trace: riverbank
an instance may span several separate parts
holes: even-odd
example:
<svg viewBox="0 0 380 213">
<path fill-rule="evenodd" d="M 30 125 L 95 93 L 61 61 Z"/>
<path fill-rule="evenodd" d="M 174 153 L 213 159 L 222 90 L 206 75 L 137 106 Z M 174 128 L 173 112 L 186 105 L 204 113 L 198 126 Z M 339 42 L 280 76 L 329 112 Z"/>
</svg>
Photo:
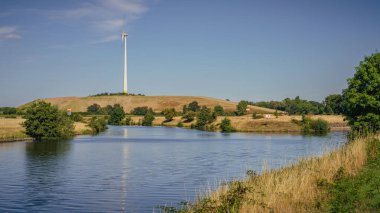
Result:
<svg viewBox="0 0 380 213">
<path fill-rule="evenodd" d="M 23 126 L 22 128 L 22 124 L 25 120 L 19 117 L 15 118 L 2 118 L 1 116 L 0 121 L 0 142 L 9 142 L 24 141 L 28 141 L 33 139 L 29 137 L 25 134 L 25 130 Z M 74 123 L 75 130 L 75 134 L 77 135 L 90 134 L 92 130 L 88 127 L 87 127 L 85 123 L 77 122 Z"/>
<path fill-rule="evenodd" d="M 237 132 L 281 133 L 301 133 L 301 127 L 293 121 L 302 121 L 302 116 L 293 116 L 283 115 L 276 117 L 273 114 L 270 118 L 265 118 L 253 119 L 251 114 L 244 116 L 218 116 L 215 122 L 211 123 L 217 127 L 225 117 L 231 120 L 231 124 Z M 350 129 L 345 120 L 344 122 L 344 117 L 340 115 L 313 115 L 310 119 L 316 119 L 320 118 L 327 121 L 330 125 L 332 131 L 349 131 Z M 191 124 L 195 124 L 195 120 L 192 122 L 185 122 L 180 116 L 174 117 L 172 121 L 168 122 L 164 122 L 166 119 L 162 116 L 157 116 L 153 122 L 153 126 L 169 126 L 173 127 L 177 126 L 180 121 L 185 128 L 190 128 Z M 141 123 L 142 116 L 133 116 L 132 119 L 134 123 Z"/>
<path fill-rule="evenodd" d="M 269 170 L 258 176 L 253 170 L 246 173 L 248 177 L 244 180 L 238 180 L 222 186 L 216 191 L 212 191 L 206 192 L 196 203 L 187 205 L 179 211 L 184 212 L 325 212 L 335 210 L 335 212 L 364 211 L 370 211 L 376 209 L 380 204 L 380 192 L 377 177 L 372 175 L 379 174 L 380 150 L 380 135 L 369 138 L 361 138 L 351 142 L 335 151 L 326 154 L 320 157 L 315 157 L 302 160 L 294 165 L 288 166 L 278 170 Z"/>
<path fill-rule="evenodd" d="M 253 119 L 251 114 L 244 116 L 220 116 L 211 124 L 218 126 L 225 117 L 231 120 L 231 123 L 237 132 L 246 132 L 269 133 L 301 133 L 301 127 L 294 122 L 294 120 L 301 121 L 302 117 L 300 116 L 292 116 L 282 115 L 277 117 L 273 116 L 266 118 Z M 17 118 L 0 118 L 0 142 L 8 142 L 17 141 L 32 140 L 24 133 L 24 129 L 21 124 L 25 120 L 19 117 Z M 343 116 L 337 115 L 316 115 L 311 117 L 312 119 L 316 119 L 320 118 L 325 120 L 331 125 L 331 131 L 347 131 L 351 129 L 347 125 L 347 124 L 344 120 Z M 184 128 L 190 128 L 191 124 L 195 124 L 195 120 L 191 122 L 185 122 L 180 116 L 174 117 L 172 121 L 164 123 L 165 119 L 163 116 L 157 116 L 153 122 L 153 126 L 163 126 L 176 127 L 180 121 Z M 75 135 L 89 134 L 92 132 L 86 123 L 79 122 L 75 122 Z M 133 122 L 137 124 L 142 122 L 143 116 L 134 116 L 132 118 Z"/>
</svg>

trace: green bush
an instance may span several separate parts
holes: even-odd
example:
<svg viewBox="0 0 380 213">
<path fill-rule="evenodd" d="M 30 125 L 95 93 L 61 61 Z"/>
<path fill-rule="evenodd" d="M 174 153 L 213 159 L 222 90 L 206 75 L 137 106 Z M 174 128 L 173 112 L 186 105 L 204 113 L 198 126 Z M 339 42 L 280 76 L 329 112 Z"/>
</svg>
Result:
<svg viewBox="0 0 380 213">
<path fill-rule="evenodd" d="M 177 125 L 177 127 L 183 127 L 183 123 L 182 122 L 178 122 Z"/>
<path fill-rule="evenodd" d="M 185 122 L 191 122 L 195 119 L 196 115 L 196 113 L 192 111 L 189 111 L 185 113 L 182 117 L 184 120 L 185 118 Z"/>
<path fill-rule="evenodd" d="M 250 102 L 246 101 L 242 100 L 243 101 L 240 101 L 236 107 L 235 115 L 236 114 L 238 116 L 244 115 L 247 114 L 247 110 L 248 104 Z"/>
<path fill-rule="evenodd" d="M 225 115 L 224 108 L 220 105 L 216 105 L 214 108 L 214 112 L 215 112 L 217 116 L 221 116 Z"/>
<path fill-rule="evenodd" d="M 120 125 L 122 120 L 125 118 L 125 113 L 123 107 L 122 107 L 118 104 L 116 104 L 109 110 L 108 115 L 110 116 L 108 122 L 111 125 Z"/>
<path fill-rule="evenodd" d="M 302 126 L 302 131 L 306 134 L 314 133 L 315 134 L 322 135 L 326 134 L 330 131 L 330 127 L 328 122 L 322 119 L 320 119 L 314 120 L 305 116 L 303 116 L 302 119 L 302 121 L 300 122 Z"/>
<path fill-rule="evenodd" d="M 147 114 L 149 112 L 147 111 L 152 111 L 153 113 L 153 110 L 152 109 L 147 107 L 148 106 L 144 106 L 142 107 L 138 107 L 134 108 L 131 112 L 132 115 L 142 115 L 142 116 Z"/>
<path fill-rule="evenodd" d="M 148 113 L 144 115 L 142 122 L 142 126 L 152 126 L 152 123 L 155 118 L 154 115 L 154 113 L 150 111 L 148 111 Z"/>
<path fill-rule="evenodd" d="M 163 116 L 164 114 L 165 120 L 164 122 L 168 122 L 172 121 L 175 116 L 176 116 L 176 112 L 174 108 L 169 108 L 171 109 L 166 109 L 162 111 Z"/>
<path fill-rule="evenodd" d="M 97 134 L 106 130 L 107 128 L 107 121 L 102 117 L 92 117 L 88 125 L 91 128 L 92 134 Z"/>
<path fill-rule="evenodd" d="M 83 116 L 81 114 L 77 113 L 72 113 L 70 116 L 71 119 L 75 122 L 83 122 Z"/>
<path fill-rule="evenodd" d="M 41 101 L 42 102 L 34 102 L 31 106 L 27 107 L 25 117 L 26 120 L 23 124 L 26 130 L 26 134 L 36 140 L 62 139 L 66 139 L 70 138 L 74 136 L 74 127 L 73 122 L 66 114 L 66 112 L 60 111 L 57 107 L 45 102 Z"/>
<path fill-rule="evenodd" d="M 235 131 L 231 124 L 231 120 L 227 118 L 224 118 L 220 124 L 220 128 L 222 132 L 226 132 L 227 133 Z"/>
<path fill-rule="evenodd" d="M 17 109 L 14 107 L 0 107 L 0 114 L 7 115 L 15 115 L 17 113 Z"/>
<path fill-rule="evenodd" d="M 206 125 L 211 123 L 216 120 L 217 117 L 215 113 L 212 113 L 210 109 L 204 106 L 203 106 L 200 111 L 198 115 L 196 125 L 195 123 L 195 128 L 199 130 L 206 130 Z"/>
</svg>

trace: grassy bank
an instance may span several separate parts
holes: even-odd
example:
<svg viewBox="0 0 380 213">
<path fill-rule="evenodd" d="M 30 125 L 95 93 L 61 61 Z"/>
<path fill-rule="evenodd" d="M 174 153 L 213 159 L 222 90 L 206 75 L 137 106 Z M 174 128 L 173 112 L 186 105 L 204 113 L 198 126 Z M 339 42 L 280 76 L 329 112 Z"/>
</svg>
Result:
<svg viewBox="0 0 380 213">
<path fill-rule="evenodd" d="M 374 151 L 374 145 L 379 150 L 379 136 L 371 138 L 361 138 L 351 142 L 337 150 L 319 157 L 314 157 L 309 159 L 305 159 L 293 165 L 276 170 L 267 171 L 260 175 L 256 175 L 253 171 L 248 172 L 247 179 L 240 181 L 234 181 L 228 184 L 222 186 L 216 191 L 207 192 L 205 196 L 201 197 L 195 204 L 188 205 L 183 209 L 177 212 L 323 212 L 334 210 L 340 212 L 347 202 L 353 200 L 350 208 L 361 210 L 367 204 L 379 199 L 379 187 L 377 177 L 380 158 L 378 151 Z M 370 191 L 375 197 L 365 197 Z M 378 207 L 376 202 L 372 207 Z M 346 200 L 347 196 L 351 200 Z"/>
<path fill-rule="evenodd" d="M 25 120 L 19 117 L 17 118 L 0 118 L 0 142 L 4 142 L 21 141 L 30 140 L 32 139 L 25 134 L 25 130 L 22 124 Z M 75 122 L 74 124 L 75 128 L 75 134 L 78 135 L 86 134 L 90 134 L 91 132 L 90 128 L 84 123 L 79 122 Z"/>
<path fill-rule="evenodd" d="M 269 132 L 285 133 L 287 132 L 298 133 L 302 131 L 301 126 L 296 124 L 293 120 L 301 121 L 302 116 L 289 116 L 285 115 L 276 117 L 253 119 L 251 114 L 244 116 L 218 116 L 217 120 L 211 124 L 217 126 L 226 117 L 231 120 L 231 123 L 235 130 L 239 132 L 260 132 L 264 133 Z M 327 121 L 330 125 L 332 131 L 345 131 L 349 130 L 349 128 L 344 120 L 343 116 L 337 115 L 315 115 L 310 117 L 313 119 L 317 119 L 320 118 Z M 169 122 L 163 123 L 165 119 L 163 116 L 156 116 L 155 120 L 153 121 L 153 125 L 158 126 L 177 126 L 178 122 L 182 122 L 183 126 L 189 128 L 191 124 L 195 124 L 195 120 L 192 122 L 186 123 L 181 117 L 177 116 L 173 120 Z M 132 119 L 135 123 L 138 123 L 142 120 L 142 116 L 133 116 Z"/>
</svg>

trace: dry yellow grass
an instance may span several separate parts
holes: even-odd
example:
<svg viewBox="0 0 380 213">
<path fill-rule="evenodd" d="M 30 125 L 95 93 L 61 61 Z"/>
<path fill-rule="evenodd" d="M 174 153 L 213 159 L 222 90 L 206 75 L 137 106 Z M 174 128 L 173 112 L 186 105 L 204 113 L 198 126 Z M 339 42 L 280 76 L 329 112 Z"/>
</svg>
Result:
<svg viewBox="0 0 380 213">
<path fill-rule="evenodd" d="M 57 105 L 60 109 L 64 109 L 71 108 L 73 112 L 83 112 L 87 110 L 87 107 L 95 103 L 96 103 L 103 107 L 109 105 L 118 104 L 122 105 L 125 111 L 129 112 L 136 107 L 146 106 L 151 108 L 158 113 L 167 108 L 174 108 L 178 111 L 182 111 L 183 105 L 188 104 L 193 101 L 197 101 L 200 105 L 210 107 L 212 108 L 217 105 L 221 105 L 226 111 L 235 111 L 237 103 L 235 102 L 219 99 L 207 97 L 195 96 L 97 96 L 95 97 L 65 97 L 53 98 L 41 99 L 43 100 L 52 103 L 53 105 Z M 274 110 L 260 107 L 252 106 L 248 106 L 250 112 L 265 113 L 274 113 Z"/>
<path fill-rule="evenodd" d="M 14 141 L 26 139 L 30 139 L 29 138 L 25 133 L 25 128 L 21 125 L 24 121 L 24 119 L 20 118 L 0 118 L 0 141 Z M 89 132 L 90 128 L 85 125 L 87 124 L 83 123 L 75 122 L 74 124 L 75 130 L 75 134 L 84 134 Z"/>
<path fill-rule="evenodd" d="M 24 120 L 25 119 L 17 118 L 0 118 L 0 141 L 17 140 L 28 138 L 23 131 L 24 131 L 24 129 L 21 125 Z"/>
<path fill-rule="evenodd" d="M 296 133 L 301 131 L 301 127 L 298 125 L 292 122 L 292 119 L 300 120 L 303 118 L 300 116 L 290 116 L 284 115 L 277 118 L 274 116 L 267 118 L 253 119 L 251 114 L 244 116 L 219 116 L 213 124 L 216 125 L 220 124 L 222 120 L 226 117 L 231 120 L 231 124 L 237 131 L 242 132 L 292 132 Z M 320 118 L 325 120 L 329 123 L 332 128 L 332 131 L 349 130 L 349 128 L 344 120 L 343 116 L 337 115 L 318 115 L 314 116 L 311 116 L 312 119 L 316 119 Z M 181 117 L 177 116 L 172 121 L 162 124 L 166 126 L 176 126 L 179 122 L 183 122 L 184 127 L 190 127 L 190 125 L 196 121 L 189 123 L 184 123 L 184 121 Z M 165 119 L 161 116 L 156 116 L 155 120 L 153 121 L 153 125 L 157 126 L 161 125 Z M 135 116 L 131 119 L 136 123 L 142 120 L 142 116 Z"/>
<path fill-rule="evenodd" d="M 317 186 L 317 182 L 323 180 L 331 183 L 334 176 L 342 166 L 349 175 L 356 175 L 367 161 L 366 140 L 368 139 L 360 138 L 344 146 L 337 150 L 319 157 L 315 157 L 302 160 L 294 165 L 277 170 L 264 172 L 263 174 L 241 182 L 243 186 L 249 189 L 242 199 L 242 203 L 239 208 L 239 212 L 279 212 L 283 213 L 302 212 L 314 212 L 318 211 L 315 204 L 315 200 L 324 200 L 325 191 Z M 223 201 L 220 199 L 229 192 L 228 186 L 223 186 L 217 191 L 213 192 L 209 192 L 208 197 L 215 203 L 214 207 L 220 205 Z"/>
</svg>

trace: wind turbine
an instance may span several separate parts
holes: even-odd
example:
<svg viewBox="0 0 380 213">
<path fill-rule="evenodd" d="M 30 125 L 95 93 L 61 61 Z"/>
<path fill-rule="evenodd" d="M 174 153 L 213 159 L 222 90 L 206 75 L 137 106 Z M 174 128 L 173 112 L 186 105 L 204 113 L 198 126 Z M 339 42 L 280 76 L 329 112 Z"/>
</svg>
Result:
<svg viewBox="0 0 380 213">
<path fill-rule="evenodd" d="M 127 37 L 128 35 L 124 30 L 121 35 L 122 39 L 123 42 L 124 40 L 124 82 L 123 93 L 126 94 L 128 93 L 127 86 Z"/>
</svg>

